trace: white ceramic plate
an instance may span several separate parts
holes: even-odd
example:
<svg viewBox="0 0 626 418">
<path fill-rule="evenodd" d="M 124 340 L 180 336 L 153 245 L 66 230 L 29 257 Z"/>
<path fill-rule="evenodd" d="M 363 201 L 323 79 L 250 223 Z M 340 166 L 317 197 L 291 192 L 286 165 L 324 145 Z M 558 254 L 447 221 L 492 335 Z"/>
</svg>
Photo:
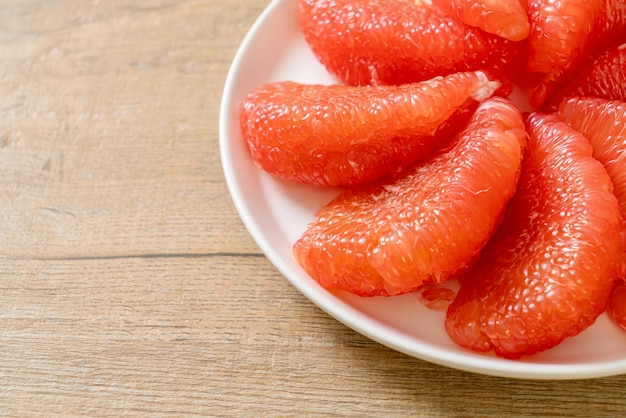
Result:
<svg viewBox="0 0 626 418">
<path fill-rule="evenodd" d="M 626 372 L 626 333 L 619 330 L 606 315 L 601 316 L 593 326 L 577 337 L 567 340 L 556 348 L 522 360 L 508 360 L 464 350 L 451 341 L 444 329 L 444 312 L 430 310 L 423 306 L 415 293 L 389 298 L 361 298 L 344 292 L 330 292 L 321 287 L 302 270 L 292 257 L 291 247 L 314 216 L 314 212 L 335 195 L 336 191 L 287 183 L 262 172 L 252 162 L 241 136 L 238 119 L 238 105 L 248 92 L 266 82 L 289 80 L 307 83 L 331 84 L 336 82 L 312 55 L 301 34 L 297 17 L 297 0 L 275 0 L 267 7 L 246 36 L 234 60 L 226 81 L 221 104 L 220 127 L 220 147 L 225 177 L 234 203 L 244 223 L 262 251 L 273 264 L 300 292 L 333 317 L 360 333 L 387 346 L 420 359 L 458 369 L 491 375 L 519 378 L 550 379 L 576 379 L 608 376 Z"/>
</svg>

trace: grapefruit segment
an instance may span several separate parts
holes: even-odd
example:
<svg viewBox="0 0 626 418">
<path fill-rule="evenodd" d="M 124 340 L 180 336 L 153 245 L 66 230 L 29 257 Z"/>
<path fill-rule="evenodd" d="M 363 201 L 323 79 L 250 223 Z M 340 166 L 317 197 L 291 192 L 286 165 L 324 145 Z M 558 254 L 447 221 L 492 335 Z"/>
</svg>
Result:
<svg viewBox="0 0 626 418">
<path fill-rule="evenodd" d="M 621 206 L 622 213 L 626 215 L 626 103 L 617 101 L 609 101 L 595 98 L 572 98 L 562 102 L 558 110 L 559 116 L 572 127 L 582 133 L 589 141 L 593 149 L 593 156 L 603 164 L 613 183 L 615 194 Z M 621 280 L 613 291 L 609 305 L 609 311 L 620 327 L 626 329 L 626 285 Z M 626 253 L 622 257 L 623 269 L 617 274 L 622 278 L 626 277 Z M 626 237 L 626 232 L 622 227 L 622 232 Z"/>
<path fill-rule="evenodd" d="M 615 193 L 622 208 L 626 214 L 626 103 L 618 101 L 611 101 L 595 98 L 574 98 L 564 100 L 558 108 L 559 117 L 574 129 L 582 133 L 589 141 L 593 150 L 593 156 L 603 164 L 613 183 Z"/>
<path fill-rule="evenodd" d="M 622 44 L 621 46 L 608 49 L 599 54 L 588 64 L 583 65 L 582 67 L 569 83 L 555 93 L 544 105 L 544 109 L 554 111 L 561 101 L 569 97 L 593 97 L 611 100 L 626 101 L 626 44 Z"/>
<path fill-rule="evenodd" d="M 516 107 L 506 99 L 492 98 L 480 105 L 467 126 L 446 148 L 439 151 L 428 160 L 412 167 L 401 177 L 396 180 L 345 191 L 318 212 L 315 219 L 293 247 L 294 256 L 305 270 L 324 287 L 345 290 L 362 296 L 395 295 L 413 291 L 428 283 L 440 283 L 471 262 L 490 237 L 500 219 L 505 206 L 515 189 L 526 139 L 522 117 Z"/>
<path fill-rule="evenodd" d="M 527 122 L 529 141 L 517 190 L 506 211 L 501 225 L 481 254 L 480 258 L 460 279 L 461 288 L 447 312 L 445 327 L 453 340 L 462 346 L 477 351 L 494 351 L 500 357 L 515 358 L 543 351 L 584 330 L 604 311 L 620 265 L 622 247 L 620 234 L 621 222 L 620 208 L 612 190 L 611 180 L 601 164 L 593 158 L 591 146 L 585 137 L 559 120 L 557 115 L 531 114 Z"/>
<path fill-rule="evenodd" d="M 529 39 L 530 54 L 528 64 L 528 71 L 547 74 L 557 72 L 567 68 L 580 58 L 585 50 L 590 35 L 599 21 L 601 15 L 603 0 L 565 0 L 561 1 L 547 0 L 530 0 L 528 13 L 531 24 Z"/>
<path fill-rule="evenodd" d="M 595 32 L 594 41 L 598 49 L 602 49 L 620 44 L 626 41 L 626 0 L 603 0 L 603 11 L 601 19 Z"/>
<path fill-rule="evenodd" d="M 512 41 L 521 41 L 528 37 L 530 29 L 530 25 L 526 11 L 519 0 L 432 0 L 432 4 L 448 15 L 456 18 L 468 25 L 479 28 L 487 32 L 503 37 Z"/>
<path fill-rule="evenodd" d="M 397 174 L 414 162 L 430 154 L 447 139 L 446 133 L 458 129 L 462 119 L 450 119 L 451 115 L 458 116 L 477 100 L 484 100 L 498 88 L 498 83 L 492 82 L 481 71 L 448 75 L 419 83 L 396 86 L 307 85 L 291 82 L 281 82 L 264 85 L 250 93 L 240 105 L 240 121 L 243 135 L 255 163 L 267 172 L 288 180 L 323 186 L 347 186 L 368 182 L 387 174 Z"/>
<path fill-rule="evenodd" d="M 433 6 L 417 5 L 411 0 L 299 0 L 299 20 L 305 39 L 320 62 L 334 75 L 347 84 L 364 85 L 405 84 L 429 79 L 433 77 L 461 71 L 482 70 L 499 77 L 518 63 L 521 48 L 518 44 L 469 26 L 441 12 Z"/>
<path fill-rule="evenodd" d="M 552 0 L 530 0 L 529 5 L 529 16 L 531 24 L 531 31 L 529 37 L 529 56 L 527 66 L 529 71 L 547 74 L 543 79 L 531 92 L 531 103 L 538 108 L 573 78 L 586 57 L 595 55 L 605 49 L 614 47 L 626 41 L 626 2 L 622 0 L 568 0 L 556 2 Z"/>
</svg>

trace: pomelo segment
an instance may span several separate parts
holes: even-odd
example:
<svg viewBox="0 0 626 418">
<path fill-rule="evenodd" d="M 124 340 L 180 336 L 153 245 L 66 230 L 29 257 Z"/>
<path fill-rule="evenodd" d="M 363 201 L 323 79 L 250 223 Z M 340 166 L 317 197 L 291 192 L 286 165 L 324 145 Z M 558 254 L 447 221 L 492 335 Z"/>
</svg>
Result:
<svg viewBox="0 0 626 418">
<path fill-rule="evenodd" d="M 585 51 L 592 32 L 598 23 L 602 12 L 603 0 L 564 0 L 560 1 L 548 0 L 529 0 L 529 13 L 531 25 L 529 40 L 530 55 L 528 65 L 528 71 L 548 74 L 558 72 L 570 67 L 579 59 Z"/>
<path fill-rule="evenodd" d="M 626 103 L 619 101 L 610 101 L 594 98 L 571 98 L 562 102 L 558 109 L 559 117 L 574 129 L 582 133 L 589 141 L 593 150 L 593 156 L 603 164 L 613 183 L 614 191 L 622 208 L 626 214 Z"/>
<path fill-rule="evenodd" d="M 526 11 L 519 0 L 431 0 L 432 4 L 448 15 L 458 19 L 468 25 L 479 28 L 489 33 L 503 37 L 512 41 L 521 41 L 528 37 L 530 30 L 530 25 Z"/>
<path fill-rule="evenodd" d="M 448 132 L 458 130 L 463 120 L 460 113 L 490 96 L 498 87 L 498 83 L 491 81 L 481 71 L 454 74 L 419 83 L 396 86 L 308 85 L 291 82 L 281 82 L 264 85 L 250 93 L 240 105 L 240 121 L 243 135 L 255 163 L 267 172 L 288 180 L 323 186 L 345 186 L 365 183 L 388 174 L 397 175 L 409 165 L 427 156 L 448 139 Z"/>
<path fill-rule="evenodd" d="M 456 19 L 444 14 L 433 6 L 417 5 L 411 0 L 299 0 L 299 20 L 305 39 L 321 63 L 333 74 L 345 83 L 353 85 L 376 85 L 412 83 L 460 71 L 482 70 L 494 77 L 502 78 L 511 69 L 519 65 L 521 45 L 466 25 Z"/>
<path fill-rule="evenodd" d="M 557 107 L 565 98 L 572 97 L 593 97 L 611 100 L 626 101 L 626 44 L 622 44 L 621 46 L 605 50 L 588 63 L 583 65 L 570 82 L 562 88 L 544 104 L 544 109 L 548 111 L 554 111 Z"/>
<path fill-rule="evenodd" d="M 621 206 L 623 215 L 626 214 L 626 103 L 618 101 L 611 101 L 589 98 L 572 98 L 563 102 L 558 109 L 559 116 L 572 127 L 582 133 L 589 141 L 593 149 L 593 156 L 604 165 L 613 183 L 615 194 Z M 621 279 L 612 293 L 608 310 L 620 327 L 626 329 L 626 286 Z M 618 277 L 626 278 L 626 252 L 622 259 L 623 265 Z M 626 240 L 626 231 L 622 228 L 623 239 Z"/>
<path fill-rule="evenodd" d="M 592 157 L 592 149 L 586 138 L 553 115 L 534 113 L 527 120 L 529 142 L 517 190 L 507 209 L 502 223 L 473 266 L 459 278 L 462 287 L 447 312 L 446 329 L 453 340 L 462 346 L 477 351 L 493 351 L 501 357 L 516 358 L 546 350 L 583 331 L 605 310 L 617 273 L 621 268 L 621 214 L 618 202 L 612 191 L 611 181 L 603 166 Z"/>
<path fill-rule="evenodd" d="M 589 56 L 595 56 L 604 49 L 613 48 L 626 41 L 626 2 L 622 0 L 566 0 L 556 2 L 552 0 L 529 0 L 529 16 L 531 24 L 531 31 L 529 37 L 529 48 L 528 71 L 547 74 L 532 90 L 531 99 L 533 106 L 539 108 L 552 96 L 577 75 L 578 70 Z"/>
<path fill-rule="evenodd" d="M 626 42 L 626 0 L 603 0 L 603 13 L 599 24 L 594 34 L 593 40 L 597 50 L 613 47 L 621 43 Z"/>
<path fill-rule="evenodd" d="M 428 283 L 441 282 L 469 264 L 488 240 L 501 218 L 504 208 L 515 190 L 526 138 L 522 117 L 516 106 L 506 99 L 492 98 L 480 105 L 467 126 L 448 147 L 438 152 L 430 159 L 409 169 L 404 176 L 393 181 L 345 191 L 318 212 L 315 219 L 294 246 L 294 256 L 305 270 L 325 288 L 345 290 L 362 296 L 395 295 L 413 291 Z"/>
</svg>

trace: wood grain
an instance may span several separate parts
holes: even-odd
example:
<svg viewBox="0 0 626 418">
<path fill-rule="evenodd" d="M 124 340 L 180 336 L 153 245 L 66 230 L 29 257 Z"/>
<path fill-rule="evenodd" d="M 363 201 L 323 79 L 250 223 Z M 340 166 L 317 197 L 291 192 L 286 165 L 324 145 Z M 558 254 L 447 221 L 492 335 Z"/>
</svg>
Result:
<svg viewBox="0 0 626 418">
<path fill-rule="evenodd" d="M 268 0 L 149 0 L 144 1 L 0 0 L 0 176 L 2 245 L 0 253 L 0 416 L 465 416 L 619 416 L 626 410 L 625 377 L 559 382 L 520 381 L 469 374 L 414 359 L 384 347 L 356 333 L 329 317 L 291 287 L 262 255 L 237 216 L 224 183 L 218 147 L 219 102 L 224 80 L 238 44 Z"/>
</svg>

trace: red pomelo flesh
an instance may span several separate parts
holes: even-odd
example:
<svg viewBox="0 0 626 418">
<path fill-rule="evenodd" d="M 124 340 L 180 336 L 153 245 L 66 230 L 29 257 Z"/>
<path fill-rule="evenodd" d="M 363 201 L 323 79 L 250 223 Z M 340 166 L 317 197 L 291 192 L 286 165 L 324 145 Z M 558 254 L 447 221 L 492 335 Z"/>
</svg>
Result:
<svg viewBox="0 0 626 418">
<path fill-rule="evenodd" d="M 552 0 L 530 0 L 528 12 L 531 24 L 529 40 L 530 57 L 528 63 L 528 71 L 548 74 L 562 71 L 572 65 L 581 58 L 587 47 L 589 36 L 597 25 L 601 17 L 603 0 L 565 0 L 556 2 Z"/>
<path fill-rule="evenodd" d="M 613 183 L 615 194 L 622 208 L 622 213 L 626 215 L 626 103 L 618 101 L 610 101 L 594 98 L 571 98 L 561 103 L 558 112 L 561 119 L 580 132 L 588 139 L 593 149 L 593 156 L 603 164 Z M 620 280 L 612 293 L 608 310 L 620 327 L 626 329 L 626 290 L 624 282 Z M 622 259 L 624 263 L 623 270 L 617 274 L 623 278 L 625 277 L 626 263 L 626 253 Z M 626 231 L 622 230 L 626 240 Z"/>
<path fill-rule="evenodd" d="M 428 160 L 409 169 L 404 176 L 393 181 L 345 191 L 318 212 L 315 219 L 294 246 L 294 256 L 305 270 L 325 288 L 345 290 L 362 296 L 393 295 L 414 291 L 427 283 L 441 282 L 471 262 L 490 237 L 501 218 L 503 210 L 515 189 L 526 139 L 522 117 L 516 107 L 507 99 L 493 98 L 483 103 L 473 116 L 468 125 L 447 148 L 439 151 Z"/>
<path fill-rule="evenodd" d="M 521 41 L 528 37 L 530 30 L 530 25 L 526 11 L 519 0 L 432 0 L 432 4 L 448 15 L 458 19 L 464 23 L 471 26 L 480 28 L 486 32 L 500 36 L 513 41 Z"/>
<path fill-rule="evenodd" d="M 307 85 L 291 82 L 272 83 L 259 87 L 246 97 L 240 107 L 240 121 L 243 135 L 255 163 L 267 172 L 287 180 L 323 186 L 349 186 L 366 183 L 385 175 L 397 175 L 409 165 L 429 155 L 447 140 L 450 132 L 459 129 L 463 119 L 459 114 L 491 95 L 499 85 L 489 80 L 481 71 L 448 75 L 419 83 L 396 86 Z"/>
<path fill-rule="evenodd" d="M 483 70 L 492 77 L 503 78 L 505 73 L 519 65 L 521 45 L 469 26 L 431 6 L 423 5 L 419 6 L 410 0 L 299 0 L 299 18 L 304 37 L 318 59 L 329 71 L 345 83 L 353 85 L 375 85 L 411 83 L 460 71 Z"/>
<path fill-rule="evenodd" d="M 591 97 L 600 98 L 608 100 L 626 101 L 626 43 L 618 47 L 609 49 L 602 52 L 588 63 L 583 65 L 566 85 L 555 93 L 546 103 L 543 107 L 547 111 L 555 111 L 558 105 L 565 99 L 569 97 Z"/>
<path fill-rule="evenodd" d="M 594 98 L 570 98 L 562 103 L 558 110 L 559 117 L 574 129 L 582 133 L 589 141 L 593 150 L 593 156 L 603 164 L 613 183 L 614 193 L 626 214 L 626 103 L 619 101 L 610 101 Z"/>
<path fill-rule="evenodd" d="M 538 108 L 576 77 L 581 67 L 591 57 L 608 48 L 614 48 L 626 41 L 626 0 L 568 0 L 556 2 L 552 0 L 530 0 L 529 5 L 529 17 L 531 24 L 531 31 L 529 37 L 529 56 L 527 66 L 529 71 L 547 74 L 533 89 L 531 95 L 531 103 Z"/>
<path fill-rule="evenodd" d="M 476 263 L 459 278 L 461 288 L 447 313 L 446 328 L 453 340 L 463 347 L 482 352 L 493 350 L 501 357 L 516 358 L 546 350 L 581 332 L 591 325 L 605 309 L 621 262 L 621 211 L 612 190 L 611 181 L 603 166 L 592 157 L 592 148 L 586 138 L 553 115 L 534 113 L 527 120 L 529 141 L 516 194 L 508 206 L 502 223 Z"/>
</svg>

